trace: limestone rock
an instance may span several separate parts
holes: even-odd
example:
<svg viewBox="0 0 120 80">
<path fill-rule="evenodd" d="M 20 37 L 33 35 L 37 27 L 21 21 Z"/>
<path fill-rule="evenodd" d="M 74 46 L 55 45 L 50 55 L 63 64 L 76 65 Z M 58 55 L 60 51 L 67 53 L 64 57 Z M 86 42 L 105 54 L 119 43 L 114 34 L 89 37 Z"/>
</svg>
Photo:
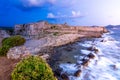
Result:
<svg viewBox="0 0 120 80">
<path fill-rule="evenodd" d="M 28 49 L 24 46 L 20 46 L 18 47 L 14 47 L 9 50 L 7 54 L 7 58 L 10 59 L 22 59 L 23 58 L 31 55 L 29 51 L 30 50 L 26 50 Z"/>
<path fill-rule="evenodd" d="M 50 56 L 47 54 L 43 54 L 41 57 L 42 59 L 47 60 Z"/>
</svg>

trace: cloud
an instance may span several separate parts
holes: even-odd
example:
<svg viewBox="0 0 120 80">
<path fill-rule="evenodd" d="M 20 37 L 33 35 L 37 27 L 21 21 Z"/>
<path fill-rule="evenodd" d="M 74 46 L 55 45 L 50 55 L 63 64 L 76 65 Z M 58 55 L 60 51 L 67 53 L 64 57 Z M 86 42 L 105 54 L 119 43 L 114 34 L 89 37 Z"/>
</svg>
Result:
<svg viewBox="0 0 120 80">
<path fill-rule="evenodd" d="M 80 11 L 77 12 L 73 11 L 72 12 L 72 17 L 81 17 L 81 15 Z"/>
<path fill-rule="evenodd" d="M 22 3 L 24 7 L 41 7 L 45 5 L 46 4 L 53 4 L 57 1 L 55 0 L 21 0 Z"/>
<path fill-rule="evenodd" d="M 82 15 L 81 15 L 80 11 L 76 12 L 77 11 L 72 11 L 71 14 L 73 14 L 69 16 L 67 15 L 62 15 L 58 14 L 60 15 L 55 15 L 52 13 L 48 13 L 47 18 L 51 19 L 62 18 L 78 18 L 84 16 Z"/>
<path fill-rule="evenodd" d="M 48 13 L 47 18 L 56 18 L 56 16 L 52 13 Z"/>
</svg>

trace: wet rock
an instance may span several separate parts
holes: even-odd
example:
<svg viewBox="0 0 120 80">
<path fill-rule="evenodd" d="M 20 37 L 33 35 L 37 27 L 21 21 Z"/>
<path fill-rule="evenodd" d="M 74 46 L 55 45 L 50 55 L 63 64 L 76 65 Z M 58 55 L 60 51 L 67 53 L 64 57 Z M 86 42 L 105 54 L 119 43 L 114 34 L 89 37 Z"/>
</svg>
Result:
<svg viewBox="0 0 120 80">
<path fill-rule="evenodd" d="M 96 53 L 100 52 L 99 51 L 97 48 L 92 46 L 93 47 L 90 47 L 86 50 L 94 51 Z"/>
<path fill-rule="evenodd" d="M 113 64 L 115 65 L 109 65 L 113 68 L 111 69 L 117 70 L 117 68 L 118 70 L 117 65 Z"/>
<path fill-rule="evenodd" d="M 104 42 L 104 40 L 99 41 L 102 42 Z"/>
<path fill-rule="evenodd" d="M 59 68 L 54 71 L 55 75 L 60 77 L 63 70 L 62 68 Z"/>
<path fill-rule="evenodd" d="M 88 66 L 89 62 L 89 59 L 87 59 L 83 61 L 81 65 L 86 66 Z"/>
<path fill-rule="evenodd" d="M 74 74 L 74 76 L 79 77 L 80 77 L 82 71 L 81 70 L 77 70 Z"/>
<path fill-rule="evenodd" d="M 100 51 L 98 49 L 94 49 L 94 51 L 96 54 Z"/>
<path fill-rule="evenodd" d="M 116 71 L 117 67 L 116 65 L 115 65 L 113 65 L 113 69 L 115 69 Z"/>
<path fill-rule="evenodd" d="M 87 55 L 90 59 L 95 58 L 95 55 L 92 53 L 91 53 Z"/>
<path fill-rule="evenodd" d="M 69 61 L 66 63 L 70 64 L 73 63 Z"/>
<path fill-rule="evenodd" d="M 89 47 L 87 50 L 93 51 L 93 47 Z"/>
<path fill-rule="evenodd" d="M 69 46 L 65 48 L 64 49 L 69 52 L 73 50 L 73 48 Z"/>
<path fill-rule="evenodd" d="M 64 72 L 61 76 L 62 79 L 65 80 L 69 80 L 69 78 L 67 74 L 65 73 Z"/>
<path fill-rule="evenodd" d="M 99 42 L 107 42 L 107 40 L 104 40 L 104 39 Z"/>
</svg>

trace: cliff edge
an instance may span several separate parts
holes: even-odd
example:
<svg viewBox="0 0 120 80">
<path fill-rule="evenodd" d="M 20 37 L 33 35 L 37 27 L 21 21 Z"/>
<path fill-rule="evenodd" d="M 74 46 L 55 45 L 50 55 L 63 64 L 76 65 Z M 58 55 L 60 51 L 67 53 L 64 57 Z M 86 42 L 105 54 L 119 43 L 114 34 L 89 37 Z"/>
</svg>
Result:
<svg viewBox="0 0 120 80">
<path fill-rule="evenodd" d="M 33 54 L 31 55 L 38 54 L 38 55 L 49 54 L 50 56 L 53 47 L 58 46 L 64 45 L 72 42 L 76 41 L 76 40 L 84 37 L 85 38 L 94 38 L 101 37 L 103 33 L 107 32 L 107 28 L 106 30 L 104 26 L 97 26 L 93 27 L 87 26 L 70 26 L 66 24 L 50 24 L 47 22 L 43 21 L 41 22 L 31 23 L 27 24 L 15 25 L 14 32 L 15 35 L 20 35 L 26 38 L 27 41 L 26 42 L 23 46 L 20 46 L 12 48 L 8 51 L 7 57 L 9 58 L 16 59 L 20 58 L 26 55 Z"/>
</svg>

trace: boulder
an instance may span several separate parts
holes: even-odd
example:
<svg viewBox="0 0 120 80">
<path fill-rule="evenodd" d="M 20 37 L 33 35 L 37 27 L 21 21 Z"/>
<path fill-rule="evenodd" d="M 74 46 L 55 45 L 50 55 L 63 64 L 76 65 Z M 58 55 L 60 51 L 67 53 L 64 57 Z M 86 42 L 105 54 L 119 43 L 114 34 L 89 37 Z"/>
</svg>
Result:
<svg viewBox="0 0 120 80">
<path fill-rule="evenodd" d="M 42 59 L 47 60 L 48 60 L 50 56 L 47 54 L 42 54 L 44 55 L 40 56 Z"/>
<path fill-rule="evenodd" d="M 99 50 L 95 48 L 94 51 L 96 54 L 100 51 Z"/>
<path fill-rule="evenodd" d="M 96 57 L 95 56 L 93 53 L 92 53 L 91 53 L 86 56 L 89 56 L 87 57 L 91 59 Z"/>
<path fill-rule="evenodd" d="M 92 46 L 93 47 L 90 47 L 86 50 L 94 51 L 96 53 L 100 52 L 99 51 L 97 48 Z"/>
<path fill-rule="evenodd" d="M 62 68 L 59 68 L 54 71 L 55 75 L 60 77 L 63 70 Z"/>
<path fill-rule="evenodd" d="M 104 39 L 99 42 L 106 42 L 108 41 Z"/>
<path fill-rule="evenodd" d="M 81 70 L 77 70 L 74 74 L 74 76 L 79 77 L 80 77 L 82 71 Z"/>
<path fill-rule="evenodd" d="M 10 48 L 10 49 L 7 54 L 7 58 L 10 59 L 21 59 L 31 55 L 29 51 L 30 50 L 26 50 L 28 49 L 24 46 L 18 46 L 20 47 L 16 47 Z"/>
<path fill-rule="evenodd" d="M 86 49 L 92 51 L 93 51 L 93 47 L 89 47 L 89 48 Z"/>
<path fill-rule="evenodd" d="M 61 78 L 64 80 L 69 80 L 69 78 L 67 74 L 66 73 L 62 73 L 64 74 L 61 74 Z"/>
<path fill-rule="evenodd" d="M 84 60 L 81 64 L 81 65 L 86 66 L 88 66 L 89 62 L 89 59 Z"/>
</svg>

